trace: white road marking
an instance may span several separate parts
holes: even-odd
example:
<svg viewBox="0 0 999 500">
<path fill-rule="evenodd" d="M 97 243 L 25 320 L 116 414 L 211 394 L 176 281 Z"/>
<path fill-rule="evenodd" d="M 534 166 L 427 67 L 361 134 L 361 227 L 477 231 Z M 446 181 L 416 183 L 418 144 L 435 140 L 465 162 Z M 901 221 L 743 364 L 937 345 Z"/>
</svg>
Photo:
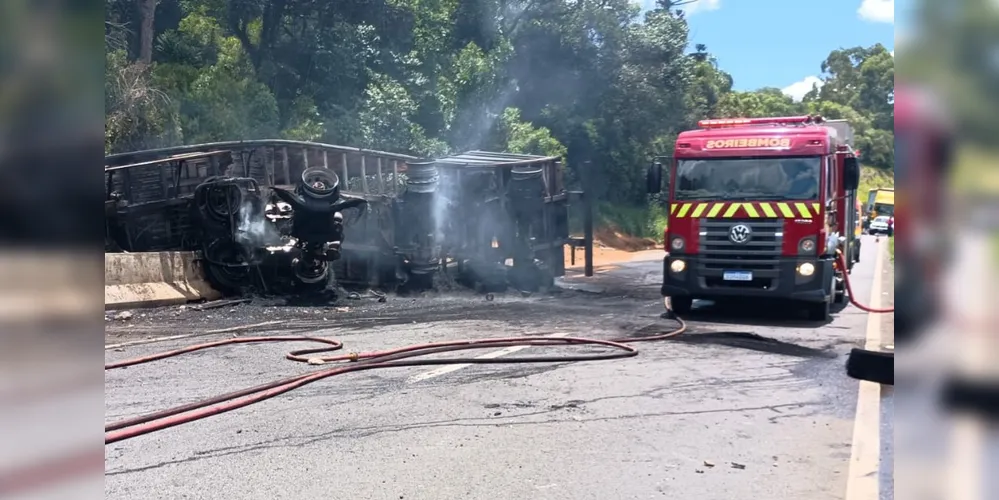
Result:
<svg viewBox="0 0 999 500">
<path fill-rule="evenodd" d="M 471 364 L 457 364 L 455 365 L 446 365 L 436 369 L 415 375 L 409 378 L 407 382 L 412 383 L 423 381 L 460 370 L 473 365 Z M 526 345 L 518 345 L 509 347 L 477 356 L 476 359 L 494 359 L 521 351 L 532 346 Z M 545 337 L 566 337 L 570 335 L 570 332 L 563 332 L 547 335 Z"/>
<path fill-rule="evenodd" d="M 846 500 L 876 500 L 880 498 L 880 482 L 879 471 L 881 446 L 880 437 L 880 413 L 881 385 L 873 382 L 860 381 L 854 426 L 851 455 L 847 479 Z M 874 270 L 869 305 L 874 308 L 882 308 L 882 276 L 887 246 L 880 240 L 877 244 Z M 869 312 L 866 332 L 865 349 L 872 350 L 881 350 L 881 324 L 882 314 Z"/>
</svg>

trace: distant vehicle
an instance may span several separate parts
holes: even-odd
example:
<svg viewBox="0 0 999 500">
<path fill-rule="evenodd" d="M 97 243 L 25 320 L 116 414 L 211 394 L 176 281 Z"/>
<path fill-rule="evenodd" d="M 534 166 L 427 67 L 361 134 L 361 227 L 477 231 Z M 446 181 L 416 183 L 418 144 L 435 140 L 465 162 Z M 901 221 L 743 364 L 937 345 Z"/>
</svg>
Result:
<svg viewBox="0 0 999 500">
<path fill-rule="evenodd" d="M 868 216 L 865 222 L 868 227 L 875 217 L 882 216 L 893 216 L 895 203 L 894 198 L 894 188 L 876 188 L 869 190 L 868 195 L 867 208 Z"/>
<path fill-rule="evenodd" d="M 869 234 L 875 235 L 882 234 L 888 235 L 891 229 L 889 223 L 891 217 L 882 215 L 874 218 L 871 222 L 869 226 Z"/>
</svg>

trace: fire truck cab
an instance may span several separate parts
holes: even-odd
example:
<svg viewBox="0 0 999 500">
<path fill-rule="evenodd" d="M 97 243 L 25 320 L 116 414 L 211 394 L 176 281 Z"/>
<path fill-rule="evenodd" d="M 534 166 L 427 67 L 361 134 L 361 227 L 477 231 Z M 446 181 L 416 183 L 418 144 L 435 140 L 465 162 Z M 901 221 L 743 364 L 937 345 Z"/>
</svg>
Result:
<svg viewBox="0 0 999 500">
<path fill-rule="evenodd" d="M 805 306 L 812 320 L 827 320 L 833 300 L 844 298 L 841 270 L 835 265 L 837 251 L 843 251 L 851 268 L 857 259 L 859 248 L 856 191 L 860 176 L 857 155 L 852 146 L 852 130 L 846 121 L 826 121 L 817 116 L 701 120 L 699 129 L 680 133 L 668 169 L 667 186 L 670 214 L 664 238 L 665 251 L 662 296 L 671 298 L 671 310 L 682 315 L 690 311 L 693 300 L 750 297 L 794 300 Z M 663 164 L 654 161 L 647 173 L 648 192 L 662 192 Z"/>
</svg>

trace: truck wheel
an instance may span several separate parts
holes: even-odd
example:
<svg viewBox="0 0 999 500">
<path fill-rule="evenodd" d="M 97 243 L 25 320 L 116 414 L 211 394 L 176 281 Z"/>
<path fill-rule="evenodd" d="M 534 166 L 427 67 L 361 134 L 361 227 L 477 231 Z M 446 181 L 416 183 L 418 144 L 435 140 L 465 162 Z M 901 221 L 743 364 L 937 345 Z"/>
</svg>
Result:
<svg viewBox="0 0 999 500">
<path fill-rule="evenodd" d="M 812 303 L 808 304 L 807 309 L 808 319 L 811 321 L 826 321 L 830 316 L 830 301 L 827 300 L 820 303 Z"/>
<path fill-rule="evenodd" d="M 692 309 L 692 305 L 693 299 L 688 296 L 682 296 L 678 297 L 671 297 L 670 302 L 671 311 L 678 315 L 687 315 Z"/>
<path fill-rule="evenodd" d="M 825 287 L 829 295 L 822 303 L 812 303 L 808 304 L 808 318 L 812 321 L 828 321 L 831 311 L 831 303 L 835 300 L 836 292 L 836 281 L 833 275 L 827 277 L 828 282 Z"/>
</svg>

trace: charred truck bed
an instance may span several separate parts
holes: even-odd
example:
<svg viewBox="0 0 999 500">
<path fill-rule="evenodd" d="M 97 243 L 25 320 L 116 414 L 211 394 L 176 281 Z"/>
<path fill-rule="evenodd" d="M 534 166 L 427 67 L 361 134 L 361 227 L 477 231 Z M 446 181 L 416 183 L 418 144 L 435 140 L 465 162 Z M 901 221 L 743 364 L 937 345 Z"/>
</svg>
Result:
<svg viewBox="0 0 999 500">
<path fill-rule="evenodd" d="M 436 276 L 445 275 L 475 289 L 492 290 L 510 287 L 531 291 L 549 285 L 554 277 L 564 275 L 563 246 L 569 243 L 569 195 L 564 185 L 559 158 L 475 151 L 436 160 L 308 142 L 274 140 L 207 144 L 113 155 L 106 158 L 106 252 L 196 251 L 204 262 L 208 280 L 225 293 L 293 293 L 328 289 L 333 282 L 346 286 L 425 289 L 434 286 Z"/>
</svg>

